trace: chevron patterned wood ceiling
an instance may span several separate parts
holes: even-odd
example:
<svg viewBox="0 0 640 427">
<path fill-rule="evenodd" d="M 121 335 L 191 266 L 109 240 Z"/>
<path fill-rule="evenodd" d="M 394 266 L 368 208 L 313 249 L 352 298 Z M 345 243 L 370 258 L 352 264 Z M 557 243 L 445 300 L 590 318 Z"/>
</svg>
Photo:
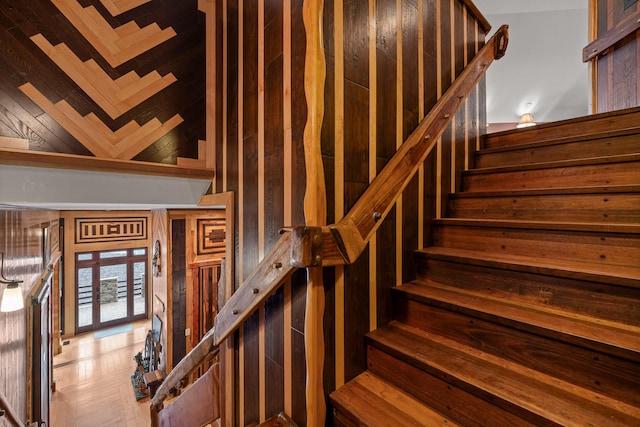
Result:
<svg viewBox="0 0 640 427">
<path fill-rule="evenodd" d="M 35 0 L 29 1 L 11 0 L 2 2 L 0 12 L 0 140 L 5 148 L 28 142 L 29 150 L 88 155 L 103 158 L 175 164 L 178 157 L 199 158 L 199 141 L 205 139 L 205 15 L 198 11 L 198 0 Z"/>
</svg>

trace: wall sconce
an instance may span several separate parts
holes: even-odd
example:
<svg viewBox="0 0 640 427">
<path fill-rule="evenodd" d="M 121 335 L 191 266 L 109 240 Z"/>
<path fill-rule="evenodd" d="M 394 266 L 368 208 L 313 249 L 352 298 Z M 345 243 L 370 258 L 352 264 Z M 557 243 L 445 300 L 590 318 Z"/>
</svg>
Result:
<svg viewBox="0 0 640 427">
<path fill-rule="evenodd" d="M 531 113 L 526 113 L 522 115 L 520 120 L 517 126 L 515 127 L 519 128 L 523 128 L 537 125 L 534 121 Z"/>
<path fill-rule="evenodd" d="M 4 275 L 4 253 L 0 253 L 0 282 L 7 285 L 3 293 L 2 300 L 0 307 L 0 312 L 9 312 L 18 310 L 24 308 L 24 300 L 21 289 L 19 285 L 23 281 L 14 279 L 7 279 Z"/>
</svg>

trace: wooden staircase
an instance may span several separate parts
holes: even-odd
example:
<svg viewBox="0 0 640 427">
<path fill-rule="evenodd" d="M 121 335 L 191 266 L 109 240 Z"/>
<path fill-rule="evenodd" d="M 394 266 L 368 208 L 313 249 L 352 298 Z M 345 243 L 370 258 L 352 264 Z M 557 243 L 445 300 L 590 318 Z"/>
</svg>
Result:
<svg viewBox="0 0 640 427">
<path fill-rule="evenodd" d="M 449 196 L 447 218 L 435 222 L 434 245 L 416 252 L 417 279 L 394 289 L 394 321 L 367 335 L 368 370 L 331 394 L 334 426 L 404 426 L 453 425 L 470 426 L 518 426 L 522 425 L 605 426 L 640 426 L 640 107 L 487 136 L 475 159 L 476 168 L 465 173 L 462 192 Z"/>
</svg>

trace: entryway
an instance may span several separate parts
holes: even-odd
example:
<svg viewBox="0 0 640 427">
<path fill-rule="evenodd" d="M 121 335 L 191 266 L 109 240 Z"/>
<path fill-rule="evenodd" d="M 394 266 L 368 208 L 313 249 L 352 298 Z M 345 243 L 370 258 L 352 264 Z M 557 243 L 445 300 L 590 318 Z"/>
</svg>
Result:
<svg viewBox="0 0 640 427">
<path fill-rule="evenodd" d="M 146 247 L 129 249 L 119 249 L 76 253 L 75 260 L 76 292 L 76 333 L 91 331 L 147 318 L 147 281 L 146 276 L 148 255 Z"/>
<path fill-rule="evenodd" d="M 144 349 L 146 335 L 151 326 L 150 321 L 146 320 L 133 322 L 131 331 L 96 339 L 94 333 L 85 333 L 70 338 L 62 353 L 53 357 L 53 378 L 56 383 L 56 391 L 52 394 L 51 405 L 51 426 L 138 427 L 146 427 L 150 426 L 149 398 L 137 402 L 132 385 L 131 376 L 137 366 L 133 356 Z"/>
</svg>

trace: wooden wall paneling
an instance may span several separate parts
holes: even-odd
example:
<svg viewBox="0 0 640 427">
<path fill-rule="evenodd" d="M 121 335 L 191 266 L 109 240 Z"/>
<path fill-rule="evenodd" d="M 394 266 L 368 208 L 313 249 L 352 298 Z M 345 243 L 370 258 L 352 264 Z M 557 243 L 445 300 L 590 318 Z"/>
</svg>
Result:
<svg viewBox="0 0 640 427">
<path fill-rule="evenodd" d="M 264 315 L 265 313 L 265 381 L 266 385 L 265 394 L 266 400 L 265 413 L 267 418 L 277 414 L 284 410 L 284 402 L 285 398 L 284 391 L 284 304 L 285 288 L 281 287 L 274 295 L 265 302 Z"/>
<path fill-rule="evenodd" d="M 420 118 L 419 113 L 420 109 L 419 102 L 419 69 L 418 65 L 419 47 L 418 28 L 420 20 L 417 7 L 409 2 L 402 2 L 402 62 L 401 66 L 403 75 L 402 79 L 403 123 L 402 142 L 406 139 L 418 124 Z M 418 203 L 420 199 L 418 195 L 419 183 L 419 177 L 417 174 L 408 185 L 403 193 L 402 200 L 402 233 L 400 237 L 402 244 L 402 281 L 412 280 L 415 276 L 415 269 L 413 259 L 413 253 L 418 246 L 418 225 L 420 221 Z"/>
<path fill-rule="evenodd" d="M 235 232 L 234 241 L 236 242 L 235 257 L 237 264 L 234 287 L 237 288 L 242 279 L 241 274 L 242 270 L 240 252 L 240 231 L 241 227 L 240 216 L 242 202 L 239 182 L 240 146 L 239 141 L 240 111 L 239 106 L 240 84 L 239 41 L 239 7 L 238 0 L 227 0 L 227 23 L 228 29 L 227 34 L 227 75 L 228 81 L 226 85 L 228 93 L 227 106 L 227 127 L 226 144 L 227 150 L 225 172 L 226 191 L 234 192 L 237 196 L 236 207 L 234 214 Z"/>
<path fill-rule="evenodd" d="M 306 393 L 306 377 L 307 373 L 305 353 L 305 338 L 304 333 L 306 310 L 307 274 L 305 270 L 298 270 L 293 275 L 291 280 L 292 284 L 291 307 L 292 327 L 291 331 L 292 353 L 292 412 L 291 416 L 298 425 L 307 425 Z"/>
<path fill-rule="evenodd" d="M 306 38 L 303 19 L 303 0 L 291 0 L 289 11 L 286 7 L 290 4 L 285 0 L 285 14 L 288 10 L 289 15 L 285 17 L 285 22 L 290 21 L 285 27 L 290 29 L 290 35 L 285 40 L 290 39 L 290 60 L 287 59 L 288 42 L 284 48 L 285 55 L 284 59 L 285 69 L 290 68 L 291 72 L 290 93 L 291 98 L 290 105 L 284 104 L 291 113 L 291 168 L 289 184 L 289 202 L 285 193 L 285 224 L 301 224 L 305 223 L 304 210 L 304 200 L 306 188 L 306 177 L 304 135 L 307 118 L 307 107 L 305 91 Z M 297 282 L 292 279 L 286 293 L 287 308 L 285 312 L 285 382 L 285 409 L 296 422 L 302 425 L 306 422 L 306 396 L 300 392 L 306 385 L 306 380 L 300 377 L 296 367 L 304 366 L 304 359 L 297 359 L 304 351 L 304 340 L 299 339 L 304 330 L 294 328 L 294 319 L 299 316 L 295 310 L 305 312 L 306 299 L 294 299 Z M 295 280 L 306 284 L 306 272 L 299 272 Z M 285 100 L 287 95 L 285 85 Z M 287 131 L 285 126 L 285 136 Z"/>
<path fill-rule="evenodd" d="M 23 281 L 21 288 L 25 297 L 33 292 L 43 271 L 43 265 L 48 264 L 51 260 L 43 260 L 43 228 L 47 228 L 50 235 L 53 227 L 57 227 L 59 212 L 6 207 L 0 205 L 0 251 L 4 253 L 4 273 L 6 277 Z M 25 309 L 7 313 L 0 313 L 0 389 L 17 415 L 26 423 L 29 403 L 28 386 L 30 380 L 27 369 L 28 349 L 27 322 L 28 305 L 25 301 Z M 6 285 L 0 285 L 0 292 L 3 292 Z"/>
<path fill-rule="evenodd" d="M 596 112 L 605 112 L 640 105 L 640 91 L 638 83 L 640 79 L 640 53 L 640 32 L 636 31 L 623 39 L 610 48 L 605 55 L 601 55 L 595 59 L 596 77 L 594 100 L 597 104 Z M 620 25 L 632 15 L 640 12 L 640 7 L 638 3 L 624 10 L 623 2 L 615 2 L 604 0 L 597 0 L 596 11 L 590 11 L 596 15 L 597 37 L 602 37 L 609 32 L 615 31 L 616 26 Z"/>
<path fill-rule="evenodd" d="M 243 324 L 242 331 L 242 345 L 244 349 L 243 365 L 244 373 L 244 380 L 242 384 L 244 391 L 244 395 L 243 404 L 244 410 L 240 415 L 240 425 L 246 425 L 255 422 L 260 422 L 260 396 L 259 355 L 259 328 L 260 318 L 262 313 L 259 309 Z"/>
<path fill-rule="evenodd" d="M 332 169 L 333 185 L 326 188 L 334 187 L 330 198 L 333 203 L 329 202 L 328 206 L 333 204 L 333 210 L 329 217 L 333 217 L 333 222 L 338 222 L 345 215 L 344 200 L 344 170 L 345 160 L 344 156 L 345 134 L 345 80 L 344 39 L 345 33 L 344 0 L 334 0 L 330 10 L 333 26 L 333 36 L 330 40 L 333 51 L 333 71 L 334 93 L 333 102 L 334 124 L 334 134 L 329 138 L 333 138 L 333 158 Z M 335 267 L 334 295 L 335 309 L 335 386 L 339 387 L 345 383 L 345 278 L 344 267 Z M 325 20 L 330 17 L 325 16 Z"/>
<path fill-rule="evenodd" d="M 291 58 L 288 62 L 285 56 L 285 62 L 291 69 L 291 132 L 292 146 L 291 157 L 292 169 L 291 174 L 292 178 L 291 185 L 291 224 L 301 224 L 305 222 L 304 211 L 304 199 L 307 181 L 305 163 L 304 133 L 307 120 L 307 103 L 305 93 L 306 36 L 303 20 L 303 0 L 291 0 Z"/>
<path fill-rule="evenodd" d="M 264 145 L 264 179 L 260 180 L 264 185 L 264 222 L 263 226 L 264 242 L 264 253 L 279 239 L 279 230 L 285 225 L 285 189 L 291 185 L 291 177 L 289 173 L 289 181 L 285 181 L 284 171 L 285 165 L 285 133 L 284 114 L 285 110 L 284 89 L 283 16 L 283 10 L 281 2 L 275 2 L 265 9 L 265 34 L 264 38 L 265 64 L 265 76 L 264 111 L 269 113 L 262 119 L 265 128 Z M 287 111 L 291 112 L 289 104 Z M 267 417 L 274 415 L 268 413 Z"/>
</svg>

